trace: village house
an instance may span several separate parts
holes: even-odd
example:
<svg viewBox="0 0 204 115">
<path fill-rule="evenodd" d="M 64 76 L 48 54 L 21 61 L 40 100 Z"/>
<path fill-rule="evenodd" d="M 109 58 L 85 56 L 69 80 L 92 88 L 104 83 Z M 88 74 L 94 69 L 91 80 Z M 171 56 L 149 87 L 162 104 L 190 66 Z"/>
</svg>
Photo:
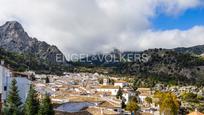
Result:
<svg viewBox="0 0 204 115">
<path fill-rule="evenodd" d="M 21 97 L 21 101 L 24 103 L 25 101 L 30 88 L 31 81 L 27 78 L 29 78 L 29 76 L 23 73 L 16 72 L 12 71 L 9 69 L 5 67 L 4 68 L 4 63 L 5 62 L 1 61 L 0 70 L 0 90 L 1 98 L 1 102 L 4 103 L 6 102 L 6 99 L 8 95 L 9 87 L 11 85 L 11 81 L 14 79 L 16 79 L 17 83 L 17 85 L 19 92 L 19 96 Z"/>
<path fill-rule="evenodd" d="M 103 93 L 108 92 L 110 92 L 112 96 L 113 94 L 115 96 L 117 93 L 119 89 L 119 86 L 107 85 L 103 85 L 101 86 L 100 86 L 95 90 L 99 92 L 105 92 Z"/>
<path fill-rule="evenodd" d="M 146 96 L 147 97 L 151 97 L 152 96 L 152 92 L 151 88 L 138 88 L 137 91 L 139 92 L 139 96 L 137 97 L 139 97 L 139 101 L 142 103 L 146 102 L 145 101 Z"/>
<path fill-rule="evenodd" d="M 114 86 L 120 86 L 122 88 L 126 86 L 128 86 L 128 82 L 124 81 L 116 81 L 114 84 Z"/>
<path fill-rule="evenodd" d="M 131 98 L 131 97 L 135 96 L 135 92 L 133 91 L 123 91 L 123 96 L 125 100 L 125 104 L 127 104 Z"/>
<path fill-rule="evenodd" d="M 110 93 L 110 96 L 114 96 L 114 97 L 116 96 L 118 91 L 120 87 L 122 87 L 123 95 L 122 95 L 125 100 L 126 105 L 127 104 L 129 100 L 132 96 L 135 96 L 135 92 L 131 89 L 128 87 L 128 83 L 127 82 L 123 82 L 119 81 L 121 82 L 116 82 L 116 85 L 114 82 L 114 85 L 102 85 L 96 88 L 96 91 L 99 92 L 103 92 L 104 96 L 108 96 Z"/>
<path fill-rule="evenodd" d="M 109 79 L 105 78 L 103 80 L 103 85 L 109 85 Z"/>
</svg>

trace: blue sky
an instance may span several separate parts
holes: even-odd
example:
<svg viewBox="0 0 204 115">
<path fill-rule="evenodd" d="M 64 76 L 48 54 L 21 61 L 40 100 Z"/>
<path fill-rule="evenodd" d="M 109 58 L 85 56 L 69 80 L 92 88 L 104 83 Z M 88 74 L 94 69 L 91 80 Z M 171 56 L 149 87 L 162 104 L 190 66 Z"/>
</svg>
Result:
<svg viewBox="0 0 204 115">
<path fill-rule="evenodd" d="M 200 26 L 204 25 L 204 8 L 199 7 L 199 8 L 188 9 L 180 14 L 176 16 L 169 15 L 163 14 L 165 13 L 160 13 L 155 16 L 156 17 L 152 19 L 152 25 L 153 29 L 165 30 L 174 29 L 186 30 L 191 28 L 195 26 Z"/>
</svg>

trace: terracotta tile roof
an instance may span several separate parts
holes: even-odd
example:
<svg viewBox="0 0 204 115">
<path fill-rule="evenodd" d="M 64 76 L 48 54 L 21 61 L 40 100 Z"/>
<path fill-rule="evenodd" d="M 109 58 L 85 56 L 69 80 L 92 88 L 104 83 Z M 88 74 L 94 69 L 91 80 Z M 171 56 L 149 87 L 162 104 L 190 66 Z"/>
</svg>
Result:
<svg viewBox="0 0 204 115">
<path fill-rule="evenodd" d="M 70 101 L 77 102 L 98 102 L 102 101 L 101 98 L 97 97 L 93 97 L 81 96 L 70 96 L 69 99 Z"/>
<path fill-rule="evenodd" d="M 115 81 L 115 83 L 128 83 L 126 81 L 120 80 L 119 81 Z"/>
<path fill-rule="evenodd" d="M 151 89 L 149 88 L 138 88 L 137 91 L 151 91 Z"/>
<path fill-rule="evenodd" d="M 93 95 L 111 95 L 111 92 L 97 92 Z"/>
<path fill-rule="evenodd" d="M 105 89 L 119 89 L 119 86 L 107 85 L 103 85 L 98 88 Z"/>
<path fill-rule="evenodd" d="M 151 96 L 151 93 L 140 93 L 139 96 Z"/>
<path fill-rule="evenodd" d="M 99 105 L 99 107 L 112 108 L 120 108 L 120 105 L 117 104 L 112 102 L 105 101 L 103 102 Z"/>
<path fill-rule="evenodd" d="M 145 112 L 141 112 L 143 113 L 140 113 L 140 115 L 154 115 L 151 113 Z"/>
<path fill-rule="evenodd" d="M 137 91 L 139 91 L 139 96 L 151 96 L 152 92 L 150 88 L 138 88 Z"/>
<path fill-rule="evenodd" d="M 189 115 L 204 115 L 204 114 L 197 111 L 195 111 L 188 114 Z"/>
<path fill-rule="evenodd" d="M 103 109 L 99 107 L 90 107 L 85 110 L 87 111 L 93 115 L 118 115 L 118 113 L 114 111 L 106 109 Z"/>
</svg>

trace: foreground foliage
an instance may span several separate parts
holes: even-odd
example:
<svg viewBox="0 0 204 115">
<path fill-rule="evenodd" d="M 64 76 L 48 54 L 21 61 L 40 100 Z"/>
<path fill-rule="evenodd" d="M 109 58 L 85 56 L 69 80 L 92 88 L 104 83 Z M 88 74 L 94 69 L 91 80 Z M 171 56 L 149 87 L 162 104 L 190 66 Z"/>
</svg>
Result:
<svg viewBox="0 0 204 115">
<path fill-rule="evenodd" d="M 14 78 L 11 83 L 11 84 L 8 95 L 6 101 L 5 105 L 4 106 L 3 113 L 6 115 L 21 115 L 22 113 L 22 106 L 21 97 L 20 99 L 18 92 L 19 94 L 19 91 L 17 86 L 17 82 Z"/>
<path fill-rule="evenodd" d="M 34 89 L 32 85 L 30 88 L 29 93 L 27 96 L 27 97 L 26 101 L 24 105 L 23 104 L 19 95 L 19 91 L 17 86 L 17 82 L 14 78 L 11 83 L 11 84 L 6 101 L 3 106 L 3 111 L 1 112 L 5 115 L 54 115 L 53 105 L 52 104 L 49 95 L 46 94 L 43 99 L 40 105 L 37 93 Z"/>
<path fill-rule="evenodd" d="M 137 103 L 135 99 L 131 99 L 127 104 L 126 106 L 126 110 L 127 110 L 132 113 L 133 111 L 135 115 L 140 108 Z"/>
<path fill-rule="evenodd" d="M 155 98 L 159 99 L 158 100 L 157 104 L 159 105 L 160 109 L 160 114 L 169 115 L 177 115 L 178 113 L 179 107 L 180 105 L 178 100 L 175 94 L 174 94 L 170 92 L 156 92 L 155 94 Z"/>
<path fill-rule="evenodd" d="M 24 105 L 24 115 L 37 115 L 38 113 L 39 105 L 39 101 L 37 97 L 37 93 L 33 88 L 33 86 L 31 86 L 29 92 L 29 93 L 27 97 L 26 101 Z"/>
<path fill-rule="evenodd" d="M 42 105 L 41 103 L 40 108 L 38 114 L 39 115 L 54 115 L 53 105 L 52 104 L 50 98 L 48 94 L 47 93 L 42 101 Z"/>
</svg>

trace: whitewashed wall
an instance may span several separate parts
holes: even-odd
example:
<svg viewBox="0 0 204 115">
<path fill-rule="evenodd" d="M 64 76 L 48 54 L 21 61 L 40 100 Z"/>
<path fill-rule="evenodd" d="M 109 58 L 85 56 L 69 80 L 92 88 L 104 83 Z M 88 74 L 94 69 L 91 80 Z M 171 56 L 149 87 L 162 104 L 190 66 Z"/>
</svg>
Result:
<svg viewBox="0 0 204 115">
<path fill-rule="evenodd" d="M 10 84 L 11 86 L 11 81 L 15 78 L 17 82 L 17 86 L 19 91 L 19 96 L 21 97 L 21 101 L 24 103 L 25 101 L 30 88 L 31 81 L 24 77 L 16 76 L 18 77 L 12 77 L 12 75 L 9 69 L 5 68 L 1 66 L 0 67 L 0 92 L 2 95 L 2 102 L 6 102 L 5 101 L 8 95 Z"/>
</svg>

